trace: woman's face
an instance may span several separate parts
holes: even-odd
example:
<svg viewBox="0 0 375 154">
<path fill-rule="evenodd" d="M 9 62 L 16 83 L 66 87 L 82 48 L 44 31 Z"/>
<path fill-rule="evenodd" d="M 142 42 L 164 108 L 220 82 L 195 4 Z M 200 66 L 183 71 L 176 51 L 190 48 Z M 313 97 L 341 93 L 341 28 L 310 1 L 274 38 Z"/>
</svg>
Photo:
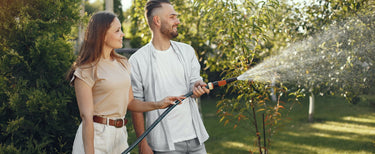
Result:
<svg viewBox="0 0 375 154">
<path fill-rule="evenodd" d="M 107 31 L 105 36 L 104 45 L 104 49 L 109 49 L 107 48 L 113 49 L 122 48 L 122 42 L 124 35 L 124 34 L 121 30 L 121 24 L 118 18 L 115 18 L 112 22 L 110 27 Z"/>
</svg>

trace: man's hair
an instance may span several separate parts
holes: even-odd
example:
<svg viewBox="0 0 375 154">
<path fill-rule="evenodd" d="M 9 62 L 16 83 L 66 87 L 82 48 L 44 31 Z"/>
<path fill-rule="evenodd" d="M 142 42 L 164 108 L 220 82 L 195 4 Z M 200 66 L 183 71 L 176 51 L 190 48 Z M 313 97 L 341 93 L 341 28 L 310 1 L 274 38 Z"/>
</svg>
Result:
<svg viewBox="0 0 375 154">
<path fill-rule="evenodd" d="M 145 10 L 145 15 L 148 23 L 151 28 L 153 15 L 153 11 L 156 7 L 157 8 L 163 7 L 161 5 L 161 3 L 166 3 L 170 4 L 170 1 L 168 0 L 150 0 L 146 3 Z"/>
</svg>

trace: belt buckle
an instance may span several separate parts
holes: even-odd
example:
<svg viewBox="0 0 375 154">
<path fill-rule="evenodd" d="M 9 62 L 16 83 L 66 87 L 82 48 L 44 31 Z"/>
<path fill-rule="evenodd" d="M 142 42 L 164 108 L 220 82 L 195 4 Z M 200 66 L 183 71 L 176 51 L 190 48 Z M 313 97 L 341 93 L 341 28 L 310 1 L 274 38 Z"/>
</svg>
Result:
<svg viewBox="0 0 375 154">
<path fill-rule="evenodd" d="M 124 124 L 124 123 L 123 119 L 118 119 L 114 120 L 114 126 L 117 128 L 121 128 Z M 118 122 L 121 121 L 121 125 L 119 126 L 118 127 L 117 122 Z"/>
</svg>

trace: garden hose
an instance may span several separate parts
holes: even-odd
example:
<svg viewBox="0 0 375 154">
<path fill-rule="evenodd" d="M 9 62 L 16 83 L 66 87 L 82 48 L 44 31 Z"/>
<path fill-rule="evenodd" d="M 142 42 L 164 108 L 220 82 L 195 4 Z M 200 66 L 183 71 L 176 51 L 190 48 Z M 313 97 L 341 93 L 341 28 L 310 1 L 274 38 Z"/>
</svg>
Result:
<svg viewBox="0 0 375 154">
<path fill-rule="evenodd" d="M 171 106 L 160 115 L 146 130 L 143 134 L 138 137 L 136 141 L 125 150 L 122 154 L 126 154 L 130 152 L 131 150 L 135 148 L 136 145 L 143 140 L 145 136 L 147 136 L 150 132 L 165 116 L 174 108 L 184 100 L 184 99 L 180 100 L 176 100 L 174 105 Z M 211 90 L 215 88 L 216 87 L 218 87 L 226 85 L 228 83 L 233 82 L 237 80 L 237 77 L 233 77 L 235 78 L 231 78 L 224 80 L 217 81 L 211 82 L 209 82 L 206 87 L 207 88 Z M 193 95 L 193 93 L 192 91 L 184 95 L 185 98 L 189 97 Z"/>
</svg>

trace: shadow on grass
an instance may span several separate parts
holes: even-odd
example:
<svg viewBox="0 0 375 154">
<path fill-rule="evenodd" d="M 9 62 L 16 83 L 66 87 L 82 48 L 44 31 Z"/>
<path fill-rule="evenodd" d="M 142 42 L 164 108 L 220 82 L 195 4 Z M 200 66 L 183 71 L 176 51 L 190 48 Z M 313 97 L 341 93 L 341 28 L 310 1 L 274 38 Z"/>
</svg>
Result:
<svg viewBox="0 0 375 154">
<path fill-rule="evenodd" d="M 346 103 L 342 98 L 324 96 L 326 97 L 316 97 L 315 123 L 307 123 L 308 102 L 306 101 L 296 106 L 293 110 L 288 113 L 288 118 L 291 118 L 290 122 L 284 124 L 280 130 L 276 130 L 278 133 L 271 138 L 271 146 L 268 153 L 274 153 L 278 154 L 283 153 L 303 154 L 327 153 L 344 153 L 367 154 L 375 153 L 375 148 L 374 144 L 375 138 L 375 108 L 369 104 L 365 102 L 355 105 Z M 259 154 L 255 142 L 254 128 L 243 126 L 235 129 L 225 126 L 221 123 L 219 123 L 219 119 L 216 115 L 216 103 L 212 100 L 203 100 L 202 106 L 204 115 L 204 122 L 209 133 L 210 137 L 206 144 L 207 152 L 211 154 L 241 153 L 250 153 L 249 150 Z"/>
<path fill-rule="evenodd" d="M 327 153 L 371 153 L 375 152 L 373 146 L 371 142 L 371 138 L 375 139 L 375 135 L 374 133 L 375 127 L 371 127 L 353 132 L 346 131 L 342 131 L 345 127 L 337 127 L 337 123 L 331 124 L 329 122 L 320 123 L 308 124 L 301 126 L 298 130 L 282 131 L 279 135 L 275 136 L 275 140 L 271 149 L 278 153 L 282 152 L 283 153 L 321 153 L 325 151 Z M 358 127 L 350 129 L 361 129 Z M 336 127 L 337 129 L 332 128 Z"/>
</svg>

